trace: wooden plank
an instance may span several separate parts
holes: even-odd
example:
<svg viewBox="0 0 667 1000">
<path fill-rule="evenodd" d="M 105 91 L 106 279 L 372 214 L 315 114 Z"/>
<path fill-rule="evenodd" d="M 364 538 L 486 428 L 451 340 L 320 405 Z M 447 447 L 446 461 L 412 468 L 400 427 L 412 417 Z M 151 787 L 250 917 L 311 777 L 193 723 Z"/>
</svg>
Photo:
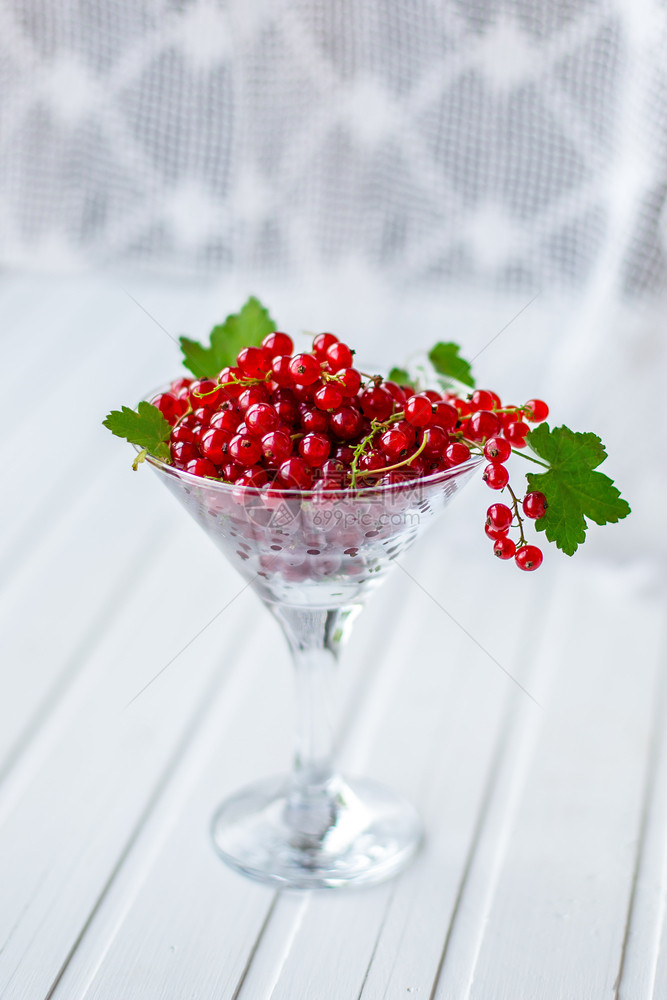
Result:
<svg viewBox="0 0 667 1000">
<path fill-rule="evenodd" d="M 656 680 L 658 618 L 630 577 L 604 563 L 588 563 L 583 555 L 576 570 L 568 567 L 567 584 L 558 589 L 546 633 L 551 691 L 549 712 L 540 732 L 517 731 L 516 768 L 500 776 L 455 920 L 434 998 L 483 998 L 491 982 L 498 999 L 520 995 L 561 997 L 612 995 L 619 964 L 639 830 L 649 737 L 646 724 Z M 637 635 L 642 635 L 643 655 L 636 657 Z"/>
<path fill-rule="evenodd" d="M 4 811 L 0 837 L 0 872 L 4 901 L 0 919 L 0 982 L 6 985 L 7 996 L 45 995 L 95 905 L 120 856 L 137 829 L 156 789 L 168 776 L 187 733 L 210 702 L 212 689 L 224 680 L 239 638 L 234 618 L 219 618 L 138 700 L 128 705 L 133 696 L 240 588 L 233 574 L 220 579 L 217 559 L 207 566 L 205 558 L 197 565 L 197 587 L 178 593 L 178 615 L 168 614 L 175 595 L 174 580 L 185 579 L 196 547 L 175 560 L 173 546 L 167 546 L 132 590 L 102 645 L 90 653 L 85 683 L 72 708 L 60 715 L 61 727 L 40 733 L 35 742 L 46 740 L 48 753 L 35 751 L 43 762 L 38 771 L 30 767 L 24 787 L 12 790 L 11 809 Z M 248 591 L 238 602 L 250 599 Z"/>
<path fill-rule="evenodd" d="M 113 624 L 114 615 L 132 593 L 134 583 L 151 560 L 172 521 L 167 496 L 164 504 L 137 504 L 137 481 L 131 482 L 115 461 L 109 473 L 96 480 L 77 499 L 55 533 L 51 533 L 37 551 L 33 549 L 15 577 L 0 615 L 0 629 L 3 635 L 3 656 L 0 668 L 0 684 L 5 695 L 0 701 L 0 774 L 5 776 L 19 754 L 57 706 L 67 689 L 81 680 L 85 685 L 90 653 L 104 640 L 107 627 Z M 122 476 L 122 490 L 117 486 Z"/>
</svg>

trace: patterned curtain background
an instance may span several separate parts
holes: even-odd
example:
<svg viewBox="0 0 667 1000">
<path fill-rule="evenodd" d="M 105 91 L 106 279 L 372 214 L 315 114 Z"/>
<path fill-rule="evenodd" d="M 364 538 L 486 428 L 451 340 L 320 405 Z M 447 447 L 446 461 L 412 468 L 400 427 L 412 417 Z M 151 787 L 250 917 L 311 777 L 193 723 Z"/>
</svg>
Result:
<svg viewBox="0 0 667 1000">
<path fill-rule="evenodd" d="M 494 290 L 575 289 L 600 283 L 620 297 L 643 295 L 661 289 L 665 276 L 665 194 L 667 190 L 667 10 L 655 0 L 391 0 L 181 0 L 0 0 L 0 263 L 51 268 L 128 265 L 187 274 L 248 270 L 284 274 L 362 263 L 400 287 L 480 285 Z"/>
</svg>

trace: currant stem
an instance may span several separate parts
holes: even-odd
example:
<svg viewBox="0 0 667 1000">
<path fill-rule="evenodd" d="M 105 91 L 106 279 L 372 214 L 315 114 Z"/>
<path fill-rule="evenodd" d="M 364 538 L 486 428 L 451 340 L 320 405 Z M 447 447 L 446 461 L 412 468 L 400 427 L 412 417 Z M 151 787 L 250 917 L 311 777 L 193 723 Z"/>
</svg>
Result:
<svg viewBox="0 0 667 1000">
<path fill-rule="evenodd" d="M 260 378 L 249 377 L 241 379 L 234 376 L 226 383 L 220 383 L 216 381 L 213 388 L 204 392 L 197 391 L 193 392 L 195 396 L 202 399 L 215 393 L 229 385 L 240 385 L 246 388 L 259 384 L 263 384 L 270 381 L 270 371 L 266 375 Z"/>
<path fill-rule="evenodd" d="M 426 445 L 426 440 L 423 440 L 420 446 L 412 455 L 398 463 L 375 470 L 361 471 L 358 474 L 362 476 L 372 475 L 374 476 L 388 472 L 409 464 L 423 451 Z"/>
<path fill-rule="evenodd" d="M 178 427 L 187 416 L 191 414 L 194 411 L 188 402 L 188 407 L 184 413 L 178 418 L 171 429 L 172 431 Z"/>
<path fill-rule="evenodd" d="M 512 453 L 516 455 L 541 466 L 547 469 L 552 468 L 549 464 L 541 461 L 519 450 L 512 448 Z"/>
<path fill-rule="evenodd" d="M 506 486 L 511 496 L 516 519 L 517 517 L 520 535 L 520 544 L 516 547 L 519 548 L 527 544 L 527 542 L 523 530 L 523 519 L 519 513 L 519 501 L 509 483 Z"/>
</svg>

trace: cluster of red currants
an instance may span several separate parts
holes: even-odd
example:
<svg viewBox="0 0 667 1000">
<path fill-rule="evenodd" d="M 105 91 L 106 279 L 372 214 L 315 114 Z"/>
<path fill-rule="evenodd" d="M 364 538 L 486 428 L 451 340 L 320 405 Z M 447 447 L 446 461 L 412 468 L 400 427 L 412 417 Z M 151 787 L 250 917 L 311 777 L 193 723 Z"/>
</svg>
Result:
<svg viewBox="0 0 667 1000">
<path fill-rule="evenodd" d="M 521 569 L 529 571 L 538 569 L 544 559 L 540 548 L 526 543 L 521 515 L 520 516 L 518 499 L 512 494 L 514 511 L 504 504 L 499 503 L 493 504 L 488 508 L 485 529 L 486 533 L 494 542 L 493 551 L 497 557 L 504 560 L 514 557 L 517 564 Z M 547 507 L 546 497 L 540 492 L 531 492 L 526 495 L 521 504 L 524 515 L 531 519 L 537 519 L 545 514 Z M 515 520 L 520 532 L 520 539 L 518 545 L 507 535 Z"/>
<path fill-rule="evenodd" d="M 173 465 L 194 475 L 261 489 L 324 491 L 408 482 L 458 466 L 483 452 L 489 461 L 483 476 L 490 488 L 501 489 L 509 484 L 505 463 L 513 448 L 524 448 L 530 423 L 546 419 L 547 405 L 535 399 L 520 407 L 503 407 L 497 394 L 478 389 L 466 399 L 429 389 L 418 393 L 414 387 L 360 372 L 353 365 L 353 351 L 330 332 L 315 336 L 311 353 L 294 353 L 293 341 L 286 333 L 274 332 L 265 337 L 260 347 L 245 347 L 239 353 L 234 367 L 224 368 L 216 378 L 179 379 L 153 401 L 171 426 L 170 449 Z M 505 525 L 487 520 L 487 531 L 496 541 L 496 553 L 505 559 L 515 554 L 521 568 L 534 569 L 539 563 L 522 536 L 517 548 L 506 536 L 514 516 Z"/>
</svg>

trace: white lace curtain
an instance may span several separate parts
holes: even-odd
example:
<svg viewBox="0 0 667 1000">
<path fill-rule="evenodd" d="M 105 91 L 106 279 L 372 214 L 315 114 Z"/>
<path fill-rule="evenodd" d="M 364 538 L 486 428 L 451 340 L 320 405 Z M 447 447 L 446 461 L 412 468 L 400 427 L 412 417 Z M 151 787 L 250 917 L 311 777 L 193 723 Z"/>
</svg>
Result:
<svg viewBox="0 0 667 1000">
<path fill-rule="evenodd" d="M 47 267 L 143 265 L 172 272 L 221 272 L 234 268 L 298 273 L 358 261 L 406 287 L 472 284 L 497 289 L 576 288 L 601 280 L 618 295 L 653 293 L 665 279 L 665 196 L 667 189 L 667 10 L 658 0 L 233 0 L 0 0 L 0 263 Z"/>
</svg>

